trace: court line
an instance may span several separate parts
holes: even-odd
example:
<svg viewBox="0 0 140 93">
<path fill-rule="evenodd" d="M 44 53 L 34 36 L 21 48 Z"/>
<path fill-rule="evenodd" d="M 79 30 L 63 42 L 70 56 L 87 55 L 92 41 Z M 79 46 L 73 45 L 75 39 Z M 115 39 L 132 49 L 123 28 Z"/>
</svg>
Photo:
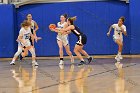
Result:
<svg viewBox="0 0 140 93">
<path fill-rule="evenodd" d="M 51 87 L 58 86 L 60 84 L 65 84 L 66 83 L 75 81 L 80 79 L 84 79 L 85 77 L 81 78 L 79 78 L 70 80 L 66 82 L 61 83 L 61 82 L 54 84 L 46 86 L 36 89 L 35 89 L 31 91 L 27 91 L 29 92 L 33 92 L 34 91 L 43 89 Z M 111 71 L 119 70 L 117 68 L 115 69 L 105 71 L 95 74 L 87 76 L 87 78 L 90 77 L 96 76 L 107 73 Z M 125 68 L 131 67 L 134 66 L 138 64 L 136 64 L 131 64 L 133 65 L 129 65 L 122 68 Z M 26 91 L 25 93 L 27 93 Z"/>
</svg>

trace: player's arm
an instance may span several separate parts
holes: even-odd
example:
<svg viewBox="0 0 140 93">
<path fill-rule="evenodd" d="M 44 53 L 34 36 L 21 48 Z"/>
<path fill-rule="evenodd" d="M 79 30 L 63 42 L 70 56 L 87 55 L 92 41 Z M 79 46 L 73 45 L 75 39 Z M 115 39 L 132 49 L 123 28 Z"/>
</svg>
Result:
<svg viewBox="0 0 140 93">
<path fill-rule="evenodd" d="M 70 34 L 71 33 L 71 29 L 72 31 L 75 27 L 72 25 L 71 25 L 66 28 L 61 29 L 60 32 L 64 33 L 65 34 Z"/>
<path fill-rule="evenodd" d="M 35 29 L 34 31 L 36 32 L 39 28 L 38 24 L 34 21 Z"/>
<path fill-rule="evenodd" d="M 39 28 L 37 23 L 34 21 L 35 27 L 35 31 L 34 29 L 33 34 L 36 38 L 37 37 L 36 32 Z"/>
<path fill-rule="evenodd" d="M 56 29 L 51 29 L 51 31 L 53 31 L 57 33 L 60 33 L 60 29 L 62 28 L 54 28 Z"/>
<path fill-rule="evenodd" d="M 18 39 L 21 43 L 25 45 L 25 41 L 21 38 L 24 36 L 20 35 L 19 34 Z"/>
<path fill-rule="evenodd" d="M 18 40 L 23 44 L 25 45 L 25 41 L 23 39 L 23 32 L 22 28 L 19 32 Z"/>
<path fill-rule="evenodd" d="M 111 25 L 107 34 L 107 36 L 110 36 L 111 30 L 112 32 L 113 25 Z"/>
<path fill-rule="evenodd" d="M 121 26 L 121 30 L 124 35 L 127 36 L 127 34 L 126 27 L 122 28 Z"/>
<path fill-rule="evenodd" d="M 63 29 L 64 27 L 64 29 L 68 27 L 68 25 L 69 24 L 65 23 Z"/>
<path fill-rule="evenodd" d="M 62 33 L 64 34 L 64 35 L 72 33 L 71 32 L 71 30 L 67 31 Z M 66 22 L 63 28 L 64 29 L 68 27 L 68 24 Z"/>
</svg>

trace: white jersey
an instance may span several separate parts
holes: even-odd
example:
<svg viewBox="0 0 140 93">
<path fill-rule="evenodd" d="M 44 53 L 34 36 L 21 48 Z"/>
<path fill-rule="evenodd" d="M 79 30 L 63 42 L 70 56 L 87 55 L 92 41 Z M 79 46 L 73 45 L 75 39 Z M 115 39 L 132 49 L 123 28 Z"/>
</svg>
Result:
<svg viewBox="0 0 140 93">
<path fill-rule="evenodd" d="M 19 36 L 22 36 L 22 38 L 25 42 L 25 45 L 23 46 L 30 46 L 31 44 L 30 40 L 29 40 L 31 36 L 31 30 L 29 26 L 28 30 L 26 30 L 23 28 L 20 29 Z M 22 45 L 23 45 L 23 44 L 22 43 Z"/>
<path fill-rule="evenodd" d="M 58 22 L 57 24 L 57 28 L 61 28 L 60 29 L 64 28 L 64 26 L 68 23 L 64 22 L 62 25 L 61 22 Z M 58 33 L 59 37 L 60 36 L 62 35 Z"/>
<path fill-rule="evenodd" d="M 59 33 L 58 32 L 57 39 L 58 41 L 62 41 L 64 46 L 68 45 L 69 44 L 68 39 L 68 35 L 66 34 L 67 35 L 63 35 Z M 64 28 L 64 26 L 68 23 L 64 22 L 62 25 L 61 22 L 58 22 L 57 24 L 57 28 L 61 28 L 60 29 Z"/>
<path fill-rule="evenodd" d="M 58 28 L 62 28 L 68 23 L 64 22 L 62 25 L 61 22 L 58 22 L 57 25 Z"/>
<path fill-rule="evenodd" d="M 123 35 L 121 29 L 122 27 L 122 30 L 123 28 L 125 32 L 126 30 L 126 26 L 124 25 L 121 26 L 121 28 L 118 26 L 118 24 L 113 24 L 112 26 L 114 29 L 114 33 L 113 37 L 116 39 L 121 39 L 119 40 L 123 41 Z"/>
</svg>

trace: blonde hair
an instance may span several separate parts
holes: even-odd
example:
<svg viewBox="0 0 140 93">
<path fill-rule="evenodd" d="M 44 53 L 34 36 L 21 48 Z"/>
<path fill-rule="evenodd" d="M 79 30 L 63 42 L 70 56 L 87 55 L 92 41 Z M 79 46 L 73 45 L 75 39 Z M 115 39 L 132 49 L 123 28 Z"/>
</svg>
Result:
<svg viewBox="0 0 140 93">
<path fill-rule="evenodd" d="M 70 21 L 71 25 L 74 25 L 74 22 L 77 18 L 77 16 L 72 17 L 68 18 L 68 21 Z"/>
<path fill-rule="evenodd" d="M 32 24 L 26 20 L 25 20 L 21 23 L 21 27 L 30 26 Z"/>
</svg>

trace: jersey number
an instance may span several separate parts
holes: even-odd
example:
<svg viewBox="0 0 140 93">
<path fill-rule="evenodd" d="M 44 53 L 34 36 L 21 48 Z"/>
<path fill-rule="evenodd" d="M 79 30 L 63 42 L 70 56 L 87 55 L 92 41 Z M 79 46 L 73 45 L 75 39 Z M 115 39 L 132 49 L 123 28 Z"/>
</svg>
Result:
<svg viewBox="0 0 140 93">
<path fill-rule="evenodd" d="M 30 39 L 30 37 L 28 33 L 25 37 L 25 39 Z"/>
</svg>

